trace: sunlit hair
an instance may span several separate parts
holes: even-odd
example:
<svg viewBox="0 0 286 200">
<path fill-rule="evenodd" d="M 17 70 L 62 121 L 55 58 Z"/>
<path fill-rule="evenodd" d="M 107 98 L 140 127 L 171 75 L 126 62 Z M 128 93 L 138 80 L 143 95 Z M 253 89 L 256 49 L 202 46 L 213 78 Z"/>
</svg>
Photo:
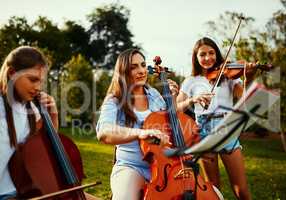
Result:
<svg viewBox="0 0 286 200">
<path fill-rule="evenodd" d="M 27 46 L 21 46 L 11 51 L 5 59 L 3 64 L 0 70 L 0 94 L 2 95 L 5 109 L 6 113 L 6 117 L 9 136 L 10 142 L 10 146 L 17 148 L 17 136 L 13 119 L 13 115 L 12 108 L 9 103 L 9 99 L 11 99 L 14 94 L 13 87 L 13 82 L 9 80 L 9 75 L 12 71 L 15 72 L 20 72 L 20 71 L 38 66 L 43 67 L 47 67 L 47 62 L 45 58 L 41 52 L 37 49 L 33 47 Z M 26 110 L 28 111 L 27 114 L 30 130 L 30 135 L 34 134 L 36 127 L 35 115 L 31 107 L 31 102 L 28 102 L 25 107 L 31 111 Z"/>
<path fill-rule="evenodd" d="M 18 72 L 22 70 L 31 68 L 36 66 L 47 67 L 47 62 L 45 58 L 41 52 L 37 49 L 33 47 L 27 46 L 21 46 L 11 51 L 6 58 L 0 70 L 0 91 L 3 95 L 7 95 L 8 91 L 8 84 L 9 78 L 8 73 L 9 75 L 10 70 L 15 70 L 13 71 Z"/>
<path fill-rule="evenodd" d="M 130 74 L 132 63 L 132 56 L 136 54 L 140 54 L 144 59 L 145 61 L 145 56 L 137 49 L 128 49 L 119 54 L 119 55 L 116 62 L 114 72 L 111 83 L 108 89 L 107 94 L 116 97 L 119 101 L 125 114 L 126 121 L 126 125 L 128 126 L 132 126 L 136 120 L 136 117 L 131 106 L 133 104 L 132 99 L 129 95 L 133 94 L 129 90 L 133 87 L 132 84 Z"/>
<path fill-rule="evenodd" d="M 192 55 L 192 76 L 202 75 L 202 68 L 198 61 L 197 56 L 198 51 L 201 46 L 206 45 L 211 47 L 215 50 L 216 56 L 216 61 L 213 67 L 216 67 L 223 63 L 223 58 L 219 49 L 217 45 L 212 39 L 205 37 L 204 37 L 197 41 L 194 47 Z"/>
</svg>

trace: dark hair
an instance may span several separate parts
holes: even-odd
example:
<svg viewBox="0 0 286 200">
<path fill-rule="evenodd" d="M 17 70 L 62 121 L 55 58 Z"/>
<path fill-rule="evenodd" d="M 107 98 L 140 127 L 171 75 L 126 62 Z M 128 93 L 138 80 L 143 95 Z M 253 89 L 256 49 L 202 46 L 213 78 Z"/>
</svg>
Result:
<svg viewBox="0 0 286 200">
<path fill-rule="evenodd" d="M 197 56 L 198 51 L 201 46 L 203 45 L 207 45 L 211 47 L 215 50 L 216 56 L 216 61 L 213 67 L 216 67 L 222 64 L 223 60 L 224 60 L 218 47 L 216 43 L 211 39 L 207 37 L 204 37 L 197 41 L 194 47 L 192 55 L 192 75 L 194 76 L 201 75 L 202 73 L 202 68 L 198 61 Z"/>
<path fill-rule="evenodd" d="M 130 74 L 132 63 L 132 56 L 136 54 L 140 54 L 144 59 L 145 61 L 145 57 L 143 53 L 137 49 L 128 49 L 119 54 L 119 55 L 116 62 L 114 72 L 111 83 L 108 89 L 107 94 L 107 95 L 111 95 L 110 94 L 118 99 L 122 106 L 123 112 L 124 110 L 126 120 L 126 124 L 127 126 L 131 126 L 135 123 L 137 119 L 133 110 L 130 106 L 132 103 L 132 98 L 131 98 L 127 95 L 130 94 L 129 88 L 132 87 L 131 81 Z"/>
</svg>

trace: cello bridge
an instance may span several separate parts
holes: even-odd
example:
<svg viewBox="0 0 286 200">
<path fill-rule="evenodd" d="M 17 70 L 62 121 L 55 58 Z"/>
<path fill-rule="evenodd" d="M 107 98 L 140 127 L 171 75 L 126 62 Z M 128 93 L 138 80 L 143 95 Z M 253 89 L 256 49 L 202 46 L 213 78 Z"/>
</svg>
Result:
<svg viewBox="0 0 286 200">
<path fill-rule="evenodd" d="M 180 179 L 191 178 L 193 176 L 193 172 L 192 168 L 186 168 L 179 170 L 179 171 L 174 177 L 174 179 Z"/>
</svg>

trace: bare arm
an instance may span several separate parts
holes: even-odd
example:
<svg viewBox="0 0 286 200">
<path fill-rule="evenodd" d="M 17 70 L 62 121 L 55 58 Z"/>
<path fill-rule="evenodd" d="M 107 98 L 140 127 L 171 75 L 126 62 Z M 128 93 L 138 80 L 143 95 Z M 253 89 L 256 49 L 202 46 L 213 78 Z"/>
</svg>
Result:
<svg viewBox="0 0 286 200">
<path fill-rule="evenodd" d="M 158 130 L 152 129 L 146 129 L 130 128 L 112 124 L 105 124 L 99 131 L 97 135 L 98 139 L 106 144 L 113 144 L 113 145 L 126 143 L 139 139 L 146 139 L 151 137 L 155 137 L 159 139 L 160 139 L 160 141 L 161 145 L 165 145 L 170 144 L 169 141 L 169 136 L 165 134 Z"/>
<path fill-rule="evenodd" d="M 134 140 L 138 139 L 139 133 L 141 130 L 139 129 L 123 127 L 118 125 L 108 124 L 104 124 L 98 133 L 97 136 L 99 140 L 107 144 L 121 144 L 130 142 Z"/>
<path fill-rule="evenodd" d="M 177 98 L 177 109 L 180 111 L 184 111 L 188 108 L 195 103 L 199 103 L 202 107 L 206 107 L 205 106 L 210 104 L 211 98 L 212 98 L 214 94 L 212 93 L 203 93 L 196 96 L 190 97 L 189 97 L 183 92 L 181 90 Z"/>
<path fill-rule="evenodd" d="M 252 81 L 249 81 L 253 79 L 248 79 L 244 80 L 243 84 L 239 83 L 235 84 L 234 86 L 233 95 L 234 97 L 240 99 L 243 94 L 243 93 L 246 88 L 247 87 L 248 87 L 251 82 Z M 244 86 L 245 84 L 245 88 Z"/>
<path fill-rule="evenodd" d="M 177 110 L 180 111 L 184 111 L 191 106 L 193 102 L 192 103 L 192 99 L 187 96 L 184 92 L 180 91 L 178 96 L 177 97 L 176 102 L 177 100 Z"/>
</svg>

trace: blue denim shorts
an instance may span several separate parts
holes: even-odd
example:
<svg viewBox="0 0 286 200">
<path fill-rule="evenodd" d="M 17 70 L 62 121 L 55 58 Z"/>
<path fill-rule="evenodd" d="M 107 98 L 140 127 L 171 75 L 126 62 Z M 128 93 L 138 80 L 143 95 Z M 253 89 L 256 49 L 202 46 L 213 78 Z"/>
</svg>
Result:
<svg viewBox="0 0 286 200">
<path fill-rule="evenodd" d="M 219 122 L 224 118 L 208 118 L 208 116 L 206 115 L 199 115 L 201 116 L 197 116 L 197 122 L 200 129 L 200 133 L 201 139 L 202 139 L 211 133 L 212 129 L 217 125 L 219 124 Z M 223 149 L 218 152 L 220 153 L 229 153 L 238 148 L 242 148 L 238 139 L 233 139 L 223 147 Z"/>
<path fill-rule="evenodd" d="M 0 200 L 7 200 L 11 198 L 15 198 L 17 195 L 16 191 L 15 191 L 13 192 L 12 192 L 0 195 Z"/>
</svg>

